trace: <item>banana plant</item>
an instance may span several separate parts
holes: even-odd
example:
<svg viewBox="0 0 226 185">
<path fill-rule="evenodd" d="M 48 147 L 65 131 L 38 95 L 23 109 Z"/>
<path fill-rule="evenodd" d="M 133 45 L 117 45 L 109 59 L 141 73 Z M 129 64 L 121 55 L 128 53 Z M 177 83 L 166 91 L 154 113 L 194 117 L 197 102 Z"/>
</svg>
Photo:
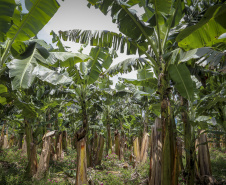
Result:
<svg viewBox="0 0 226 185">
<path fill-rule="evenodd" d="M 187 50 L 194 49 L 193 51 L 183 51 L 185 48 L 182 43 L 188 38 L 187 34 L 192 35 L 196 38 L 209 22 L 214 25 L 211 30 L 211 38 L 206 46 L 210 46 L 212 50 L 221 47 L 219 45 L 215 48 L 215 44 L 222 43 L 221 35 L 225 32 L 225 21 L 223 21 L 225 14 L 225 4 L 215 5 L 204 13 L 198 14 L 200 22 L 196 24 L 195 31 L 190 34 L 186 29 L 192 29 L 183 17 L 186 16 L 186 6 L 191 4 L 192 1 L 184 1 L 180 0 L 174 1 L 163 0 L 157 1 L 137 1 L 127 0 L 129 1 L 113 0 L 109 1 L 105 0 L 97 1 L 89 1 L 90 5 L 94 5 L 102 11 L 105 15 L 110 12 L 114 23 L 118 24 L 121 34 L 116 34 L 109 31 L 95 31 L 85 30 L 87 31 L 76 30 L 60 32 L 60 37 L 64 40 L 72 40 L 72 41 L 107 47 L 112 47 L 123 52 L 126 45 L 127 47 L 127 54 L 134 54 L 138 52 L 140 56 L 145 56 L 134 59 L 128 59 L 117 65 L 116 65 L 106 71 L 110 74 L 129 71 L 133 68 L 136 69 L 143 65 L 148 65 L 152 67 L 158 83 L 156 84 L 161 104 L 161 118 L 163 133 L 163 143 L 162 166 L 161 184 L 177 184 L 178 178 L 174 166 L 174 147 L 173 149 L 174 142 L 172 134 L 173 127 L 170 101 L 171 91 L 170 80 L 175 81 L 175 86 L 181 95 L 189 100 L 189 102 L 193 102 L 194 98 L 194 94 L 189 70 L 183 62 L 189 61 L 195 58 L 199 58 L 203 56 L 207 58 L 214 55 L 208 56 L 207 48 L 200 48 L 204 45 L 198 45 L 193 48 L 187 48 Z M 136 4 L 143 9 L 145 13 L 139 17 L 133 8 Z M 219 58 L 218 63 L 223 63 L 222 58 Z M 189 184 L 194 184 L 194 180 L 191 179 Z M 214 67 L 219 70 L 219 64 Z M 214 39 L 220 40 L 215 42 Z M 185 25 L 187 28 L 183 30 Z M 186 47 L 189 44 L 185 43 Z M 177 46 L 184 48 L 182 49 Z"/>
<path fill-rule="evenodd" d="M 2 70 L 10 55 L 10 50 L 14 50 L 18 51 L 25 46 L 22 42 L 28 40 L 33 37 L 37 35 L 37 34 L 48 22 L 56 12 L 60 6 L 56 0 L 45 1 L 43 0 L 33 0 L 35 1 L 27 0 L 25 2 L 27 10 L 28 8 L 28 13 L 24 14 L 22 11 L 21 4 L 16 4 L 16 0 L 10 0 L 8 1 L 4 0 L 0 7 L 1 11 L 1 24 L 2 24 L 0 32 L 1 37 L 0 38 L 0 42 L 4 42 L 5 44 L 4 50 L 1 54 L 0 63 L 0 69 Z"/>
</svg>

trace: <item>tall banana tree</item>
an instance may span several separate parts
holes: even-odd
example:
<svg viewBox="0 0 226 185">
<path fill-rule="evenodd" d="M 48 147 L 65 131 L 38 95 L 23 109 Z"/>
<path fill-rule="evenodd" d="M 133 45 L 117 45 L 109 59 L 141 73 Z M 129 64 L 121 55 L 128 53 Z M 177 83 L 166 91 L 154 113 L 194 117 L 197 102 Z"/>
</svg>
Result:
<svg viewBox="0 0 226 185">
<path fill-rule="evenodd" d="M 136 69 L 145 64 L 152 66 L 158 83 L 156 84 L 161 103 L 161 113 L 163 150 L 162 157 L 162 165 L 161 184 L 177 184 L 177 179 L 174 162 L 174 147 L 172 113 L 170 100 L 171 94 L 170 80 L 175 81 L 175 86 L 181 95 L 191 102 L 194 100 L 194 95 L 190 73 L 185 64 L 179 62 L 185 62 L 195 58 L 199 58 L 203 56 L 207 60 L 215 55 L 209 54 L 216 48 L 201 48 L 205 46 L 212 46 L 221 47 L 224 42 L 221 35 L 226 31 L 225 21 L 223 21 L 225 14 L 225 4 L 216 5 L 211 7 L 205 13 L 201 15 L 202 19 L 193 27 L 195 31 L 191 31 L 192 27 L 186 23 L 186 19 L 182 19 L 187 6 L 190 6 L 192 1 L 173 0 L 135 1 L 130 0 L 126 1 L 116 0 L 100 0 L 89 1 L 89 3 L 100 9 L 105 15 L 110 12 L 114 23 L 118 24 L 121 34 L 117 34 L 109 31 L 95 31 L 85 30 L 87 31 L 76 30 L 60 32 L 60 37 L 66 40 L 70 40 L 83 43 L 89 43 L 94 46 L 111 47 L 118 49 L 123 53 L 126 45 L 127 50 L 127 54 L 135 54 L 137 51 L 142 58 L 128 59 L 105 71 L 112 75 L 119 72 L 126 72 L 134 68 Z M 136 5 L 144 9 L 144 13 L 140 18 L 132 8 Z M 199 39 L 199 44 L 192 47 L 193 43 L 188 45 L 189 37 Z M 217 60 L 216 69 L 222 61 L 222 56 Z M 210 31 L 205 31 L 208 24 L 213 24 Z M 192 179 L 188 184 L 194 184 Z M 188 27 L 184 31 L 184 27 Z"/>
</svg>

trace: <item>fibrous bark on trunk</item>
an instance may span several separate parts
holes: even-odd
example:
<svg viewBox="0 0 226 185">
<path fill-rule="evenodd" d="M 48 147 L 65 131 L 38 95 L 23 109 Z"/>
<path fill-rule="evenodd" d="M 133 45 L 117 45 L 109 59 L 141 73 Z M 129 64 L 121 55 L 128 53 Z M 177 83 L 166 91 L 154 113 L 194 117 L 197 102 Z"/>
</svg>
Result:
<svg viewBox="0 0 226 185">
<path fill-rule="evenodd" d="M 136 159 L 136 164 L 140 162 L 140 149 L 138 137 L 137 136 L 133 142 L 133 148 L 134 156 L 136 157 L 135 161 Z"/>
<path fill-rule="evenodd" d="M 162 134 L 160 130 L 161 130 L 161 120 L 160 118 L 156 118 L 155 121 L 155 125 L 152 126 L 151 135 L 151 143 L 150 160 L 150 164 L 149 181 L 149 185 L 161 185 L 161 174 L 162 150 Z"/>
<path fill-rule="evenodd" d="M 60 160 L 62 157 L 62 133 L 59 133 L 59 134 L 56 141 L 56 150 L 57 160 Z"/>
<path fill-rule="evenodd" d="M 186 184 L 191 185 L 195 184 L 194 183 L 195 177 L 195 164 L 194 157 L 195 143 L 192 143 L 192 139 L 191 124 L 190 124 L 187 112 L 188 110 L 188 100 L 182 97 L 181 98 L 181 106 L 183 106 L 184 110 L 183 112 L 182 110 L 182 119 L 184 127 L 184 143 L 186 162 L 186 168 L 185 168 L 187 173 L 186 178 Z M 195 142 L 194 140 L 193 142 Z"/>
<path fill-rule="evenodd" d="M 48 132 L 43 138 L 43 146 L 39 162 L 36 175 L 34 177 L 39 180 L 43 178 L 46 174 L 47 170 L 48 172 L 49 164 L 51 149 L 51 136 L 53 135 L 49 135 L 47 136 Z"/>
<path fill-rule="evenodd" d="M 3 149 L 9 148 L 8 147 L 8 135 L 4 135 Z"/>
<path fill-rule="evenodd" d="M 162 146 L 163 144 L 162 153 L 162 159 L 161 180 L 161 184 L 164 185 L 173 185 L 176 183 L 173 181 L 174 165 L 174 161 L 175 157 L 174 148 L 175 143 L 173 135 L 172 111 L 171 109 L 170 98 L 170 92 L 168 75 L 166 71 L 165 70 L 164 68 L 163 73 L 162 72 L 159 76 L 159 90 L 161 105 L 161 114 L 162 134 Z"/>
<path fill-rule="evenodd" d="M 198 164 L 200 172 L 200 176 L 209 175 L 207 176 L 212 176 L 212 174 L 210 158 L 209 150 L 207 142 L 207 137 L 205 133 L 202 133 L 205 131 L 203 130 L 198 132 L 200 132 L 200 135 L 198 139 Z"/>
<path fill-rule="evenodd" d="M 86 145 L 85 138 L 80 139 L 82 140 L 77 141 L 77 166 L 76 181 L 76 185 L 81 185 L 88 184 L 87 181 L 87 166 L 86 149 Z"/>
<path fill-rule="evenodd" d="M 25 122 L 25 130 L 26 136 L 27 150 L 28 164 L 26 169 L 26 173 L 25 174 L 27 178 L 31 178 L 32 177 L 36 174 L 37 170 L 38 163 L 37 161 L 37 157 L 36 146 L 33 140 L 32 129 L 31 125 L 26 119 Z"/>
<path fill-rule="evenodd" d="M 140 161 L 141 163 L 145 163 L 147 159 L 148 146 L 149 142 L 149 137 L 148 133 L 144 132 L 142 140 L 142 143 L 140 157 Z"/>
<path fill-rule="evenodd" d="M 97 165 L 101 165 L 102 155 L 103 157 L 104 143 L 104 138 L 101 134 L 99 137 L 99 141 L 98 146 L 97 153 L 96 157 L 97 155 L 95 163 Z"/>
<path fill-rule="evenodd" d="M 25 154 L 23 155 L 27 154 L 27 146 L 26 135 L 24 135 L 23 138 L 22 150 L 22 154 Z"/>
<path fill-rule="evenodd" d="M 64 131 L 62 133 L 62 151 L 63 149 L 66 153 L 67 151 L 67 133 L 68 132 Z"/>
<path fill-rule="evenodd" d="M 119 156 L 119 160 L 120 158 L 120 135 L 117 129 L 115 132 L 115 154 Z"/>
</svg>

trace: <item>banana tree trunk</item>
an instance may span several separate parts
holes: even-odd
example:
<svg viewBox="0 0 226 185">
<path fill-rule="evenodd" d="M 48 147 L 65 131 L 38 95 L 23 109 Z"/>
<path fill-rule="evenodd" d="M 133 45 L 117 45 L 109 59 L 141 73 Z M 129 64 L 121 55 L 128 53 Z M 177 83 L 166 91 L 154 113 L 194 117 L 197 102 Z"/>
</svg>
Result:
<svg viewBox="0 0 226 185">
<path fill-rule="evenodd" d="M 86 148 L 86 143 L 85 138 L 80 139 L 82 140 L 77 141 L 77 166 L 76 181 L 76 185 L 81 185 L 88 184 L 87 179 L 87 165 Z"/>
<path fill-rule="evenodd" d="M 203 175 L 212 176 L 212 174 L 210 158 L 209 150 L 207 142 L 207 137 L 205 133 L 204 132 L 203 134 L 204 130 L 200 130 L 202 131 L 199 131 L 200 137 L 199 135 L 198 142 L 198 164 L 200 172 L 200 176 L 205 176 Z"/>
<path fill-rule="evenodd" d="M 136 159 L 136 166 L 140 161 L 140 151 L 139 140 L 137 136 L 133 142 L 133 146 L 134 156 L 136 157 L 135 161 Z"/>
<path fill-rule="evenodd" d="M 22 149 L 23 141 L 23 133 L 19 133 L 18 144 L 17 142 L 18 148 L 18 149 Z"/>
<path fill-rule="evenodd" d="M 57 160 L 60 160 L 62 157 L 62 133 L 61 132 L 57 134 L 56 141 L 55 149 L 57 158 Z"/>
<path fill-rule="evenodd" d="M 122 122 L 120 121 L 121 132 L 120 145 L 120 160 L 124 160 L 124 156 L 125 144 L 125 136 L 124 131 L 122 126 Z"/>
<path fill-rule="evenodd" d="M 101 161 L 103 156 L 104 144 L 104 138 L 101 134 L 99 137 L 99 142 L 98 147 L 96 160 L 95 164 L 97 165 L 101 165 Z"/>
<path fill-rule="evenodd" d="M 152 126 L 151 135 L 150 159 L 150 163 L 149 180 L 149 185 L 161 185 L 161 167 L 162 159 L 161 161 L 162 155 L 162 132 L 160 131 L 161 129 L 161 120 L 160 118 L 156 118 L 155 121 L 155 125 Z"/>
<path fill-rule="evenodd" d="M 109 152 L 109 150 L 111 154 L 112 152 L 112 142 L 111 135 L 110 124 L 108 120 L 107 125 L 107 130 L 108 138 L 107 143 L 108 141 L 107 148 L 107 155 Z"/>
<path fill-rule="evenodd" d="M 142 143 L 140 157 L 140 161 L 141 163 L 145 163 L 147 160 L 148 145 L 149 141 L 149 137 L 148 133 L 144 132 L 142 140 Z"/>
<path fill-rule="evenodd" d="M 184 145 L 185 149 L 186 165 L 186 170 L 187 174 L 186 179 L 186 184 L 191 185 L 195 184 L 194 183 L 195 177 L 195 165 L 194 158 L 193 158 L 195 150 L 194 143 L 192 145 L 192 137 L 191 126 L 189 122 L 189 119 L 187 114 L 188 106 L 188 100 L 182 97 L 181 98 L 181 107 L 182 105 L 185 109 L 186 110 L 182 112 L 182 119 L 184 127 Z"/>
<path fill-rule="evenodd" d="M 99 140 L 98 139 L 98 135 L 96 131 L 95 131 L 94 135 L 93 146 L 93 150 L 92 148 L 93 152 L 93 156 L 96 158 L 98 150 L 98 144 Z M 106 144 L 106 146 L 107 146 L 107 145 Z"/>
<path fill-rule="evenodd" d="M 81 129 L 77 132 L 77 162 L 76 181 L 76 185 L 80 185 L 87 184 L 87 162 L 86 143 L 86 139 L 87 139 L 86 135 L 88 131 L 88 118 L 86 104 L 84 94 L 82 94 L 83 99 L 82 102 L 82 117 L 83 125 Z"/>
<path fill-rule="evenodd" d="M 8 147 L 8 134 L 6 134 L 5 136 L 4 134 L 4 138 L 3 149 L 9 148 Z"/>
<path fill-rule="evenodd" d="M 47 170 L 48 172 L 49 166 L 50 157 L 51 149 L 51 137 L 54 133 L 54 131 L 52 132 L 48 132 L 44 135 L 43 140 L 43 146 L 39 162 L 36 175 L 34 177 L 39 180 L 43 178 L 46 174 Z"/>
<path fill-rule="evenodd" d="M 120 160 L 120 135 L 117 129 L 115 132 L 115 154 L 118 155 L 118 156 Z"/>
<path fill-rule="evenodd" d="M 92 167 L 93 160 L 92 159 L 91 142 L 91 141 L 87 136 L 86 138 L 86 151 L 87 161 L 87 165 L 88 169 L 90 167 Z"/>
<path fill-rule="evenodd" d="M 174 185 L 175 182 L 173 180 L 172 175 L 174 172 L 174 158 L 175 160 L 174 146 L 173 125 L 171 117 L 172 117 L 170 101 L 170 91 L 168 77 L 167 79 L 168 74 L 165 72 L 166 73 L 161 73 L 159 77 L 160 81 L 159 92 L 160 92 L 161 110 L 161 114 L 162 134 L 162 141 L 163 145 L 162 152 L 162 159 L 161 180 L 161 184 L 164 185 Z"/>
<path fill-rule="evenodd" d="M 36 174 L 38 165 L 37 158 L 36 146 L 33 140 L 32 129 L 31 125 L 25 118 L 25 130 L 26 136 L 27 150 L 28 164 L 26 169 L 26 173 L 25 174 L 26 178 L 30 178 L 34 176 Z"/>
<path fill-rule="evenodd" d="M 0 149 L 3 147 L 4 143 L 4 135 L 5 131 L 4 131 L 5 129 L 5 125 L 3 124 L 0 137 Z"/>
<path fill-rule="evenodd" d="M 66 152 L 67 152 L 67 133 L 68 132 L 64 131 L 62 133 L 62 150 Z"/>
</svg>

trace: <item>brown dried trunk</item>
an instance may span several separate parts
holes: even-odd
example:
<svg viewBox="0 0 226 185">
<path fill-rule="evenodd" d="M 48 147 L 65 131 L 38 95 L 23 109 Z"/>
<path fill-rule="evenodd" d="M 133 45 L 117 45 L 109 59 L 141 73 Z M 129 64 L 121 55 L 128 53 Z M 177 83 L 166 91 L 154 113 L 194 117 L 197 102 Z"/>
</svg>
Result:
<svg viewBox="0 0 226 185">
<path fill-rule="evenodd" d="M 145 163 L 147 159 L 148 145 L 149 140 L 149 136 L 148 133 L 144 132 L 142 142 L 141 150 L 140 157 L 140 161 L 141 163 Z"/>
<path fill-rule="evenodd" d="M 38 167 L 37 172 L 35 176 L 35 178 L 39 180 L 43 178 L 46 174 L 47 170 L 48 172 L 49 166 L 50 157 L 51 147 L 51 137 L 44 137 L 43 142 L 43 147 L 40 158 Z"/>
<path fill-rule="evenodd" d="M 24 135 L 23 138 L 22 151 L 23 156 L 24 155 L 27 154 L 27 146 L 26 135 Z"/>
<path fill-rule="evenodd" d="M 77 166 L 76 181 L 76 185 L 81 185 L 88 184 L 87 179 L 87 165 L 86 148 L 86 143 L 85 138 L 80 139 L 82 140 L 77 141 Z"/>
<path fill-rule="evenodd" d="M 149 181 L 149 185 L 161 185 L 161 172 L 162 154 L 162 132 L 160 131 L 161 129 L 161 120 L 160 118 L 156 118 L 155 120 L 155 124 L 156 125 L 152 126 L 151 137 L 151 143 L 150 160 L 150 164 Z"/>
<path fill-rule="evenodd" d="M 67 133 L 68 132 L 64 131 L 62 133 L 62 151 L 63 149 L 66 153 L 67 151 Z"/>
<path fill-rule="evenodd" d="M 56 141 L 56 150 L 57 160 L 60 160 L 62 157 L 62 133 L 59 133 L 59 134 Z"/>
<path fill-rule="evenodd" d="M 179 173 L 184 169 L 182 159 L 182 152 L 183 148 L 182 144 L 183 142 L 181 138 L 179 137 L 177 137 L 177 143 L 178 157 L 178 161 Z"/>
<path fill-rule="evenodd" d="M 99 141 L 97 152 L 95 165 L 101 165 L 102 155 L 103 157 L 104 143 L 104 137 L 101 135 L 100 134 Z"/>
<path fill-rule="evenodd" d="M 8 148 L 8 135 L 4 135 L 4 139 L 3 148 L 4 149 Z"/>
<path fill-rule="evenodd" d="M 198 132 L 200 132 L 200 135 L 198 139 L 198 164 L 200 171 L 200 176 L 206 175 L 211 176 L 212 174 L 210 159 L 209 149 L 208 146 L 207 141 L 207 137 L 205 133 L 202 132 L 204 132 L 203 130 Z"/>
<path fill-rule="evenodd" d="M 98 142 L 98 135 L 96 131 L 95 131 L 93 144 L 93 148 L 92 146 L 93 150 L 92 148 L 94 158 L 97 158 L 98 144 L 99 140 Z"/>
<path fill-rule="evenodd" d="M 120 135 L 117 129 L 115 132 L 115 154 L 119 156 L 119 160 L 120 158 Z"/>
<path fill-rule="evenodd" d="M 136 159 L 136 164 L 140 162 L 140 153 L 139 140 L 137 136 L 133 142 L 133 146 L 134 156 L 136 157 L 135 161 Z"/>
<path fill-rule="evenodd" d="M 23 133 L 20 133 L 19 136 L 17 146 L 18 144 L 18 149 L 22 149 L 23 141 Z"/>
<path fill-rule="evenodd" d="M 15 143 L 15 136 L 14 135 L 10 135 L 12 136 L 10 137 L 8 147 L 13 147 Z"/>
</svg>

